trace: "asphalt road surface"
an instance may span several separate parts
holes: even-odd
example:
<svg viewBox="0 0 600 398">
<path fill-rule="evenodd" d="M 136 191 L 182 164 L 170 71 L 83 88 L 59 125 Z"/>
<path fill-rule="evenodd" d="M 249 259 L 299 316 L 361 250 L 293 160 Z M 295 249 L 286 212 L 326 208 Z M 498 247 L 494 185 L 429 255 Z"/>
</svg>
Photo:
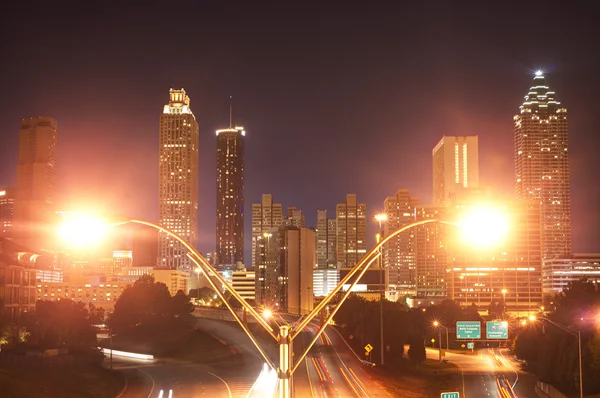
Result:
<svg viewBox="0 0 600 398">
<path fill-rule="evenodd" d="M 461 354 L 447 352 L 445 357 L 448 361 L 457 365 L 461 371 L 462 385 L 461 397 L 476 398 L 505 398 L 499 390 L 504 386 L 509 396 L 521 398 L 538 398 L 534 391 L 535 377 L 521 370 L 519 365 L 508 353 L 505 349 L 491 348 L 476 349 L 472 354 L 465 353 Z M 431 359 L 438 359 L 438 350 L 427 348 L 427 357 Z"/>
</svg>

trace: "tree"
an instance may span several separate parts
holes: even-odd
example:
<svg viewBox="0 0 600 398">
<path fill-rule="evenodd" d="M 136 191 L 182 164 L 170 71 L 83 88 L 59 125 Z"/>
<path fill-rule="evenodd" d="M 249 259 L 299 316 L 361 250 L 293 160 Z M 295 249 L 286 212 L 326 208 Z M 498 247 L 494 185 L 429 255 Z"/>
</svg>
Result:
<svg viewBox="0 0 600 398">
<path fill-rule="evenodd" d="M 144 275 L 132 285 L 125 289 L 115 304 L 115 308 L 113 313 L 109 319 L 109 323 L 115 333 L 130 330 L 139 325 L 148 325 L 171 322 L 177 318 L 181 320 L 187 320 L 187 316 L 193 311 L 193 306 L 189 301 L 189 297 L 182 292 L 173 297 L 171 297 L 166 284 L 154 282 L 154 276 Z"/>
<path fill-rule="evenodd" d="M 178 317 L 184 319 L 189 319 L 194 309 L 194 305 L 191 303 L 190 299 L 183 291 L 179 290 L 176 295 L 171 298 L 171 312 L 173 316 Z"/>
<path fill-rule="evenodd" d="M 28 313 L 22 317 L 22 325 L 19 325 L 19 341 L 44 348 L 67 347 L 95 347 L 96 337 L 95 330 L 92 325 L 98 321 L 98 311 L 92 306 L 92 314 L 86 307 L 84 303 L 65 299 L 56 302 L 40 300 L 36 304 L 35 312 Z"/>
<path fill-rule="evenodd" d="M 425 362 L 426 356 L 426 351 L 424 343 L 422 336 L 415 336 L 411 339 L 408 354 L 410 359 L 416 366 L 418 371 L 420 363 Z"/>
<path fill-rule="evenodd" d="M 489 316 L 493 319 L 499 319 L 503 317 L 505 311 L 504 304 L 503 302 L 497 301 L 492 301 L 487 308 Z"/>
<path fill-rule="evenodd" d="M 208 302 L 210 298 L 210 300 L 212 300 L 215 293 L 211 288 L 207 287 L 202 287 L 198 289 L 197 288 L 191 289 L 189 292 L 189 297 L 192 298 L 196 298 L 203 301 Z"/>
<path fill-rule="evenodd" d="M 579 369 L 578 362 L 578 349 L 576 337 L 543 320 L 539 320 L 520 331 L 514 342 L 514 351 L 517 356 L 526 360 L 533 365 L 533 369 L 538 378 L 553 385 L 564 393 L 569 393 L 577 391 Z M 600 291 L 596 288 L 595 284 L 584 281 L 578 281 L 571 284 L 562 292 L 547 302 L 546 311 L 550 310 L 547 316 L 550 320 L 573 330 L 581 332 L 583 372 L 585 393 L 590 394 L 600 392 L 600 343 L 597 335 L 594 331 L 595 323 L 589 318 L 600 311 Z"/>
</svg>

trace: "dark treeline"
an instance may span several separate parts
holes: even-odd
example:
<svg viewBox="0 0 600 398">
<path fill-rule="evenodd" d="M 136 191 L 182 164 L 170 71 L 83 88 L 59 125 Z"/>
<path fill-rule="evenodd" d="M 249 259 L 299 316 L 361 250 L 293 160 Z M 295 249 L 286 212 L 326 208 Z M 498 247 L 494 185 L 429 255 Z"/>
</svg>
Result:
<svg viewBox="0 0 600 398">
<path fill-rule="evenodd" d="M 563 392 L 568 393 L 578 391 L 579 378 L 578 345 L 577 337 L 541 319 L 522 325 L 513 345 L 513 350 L 516 355 L 527 362 L 529 370 L 536 374 L 540 380 L 550 383 Z M 554 296 L 546 303 L 545 308 L 548 312 L 544 316 L 556 323 L 563 325 L 576 332 L 581 331 L 582 349 L 584 394 L 594 394 L 600 392 L 600 290 L 597 284 L 581 281 L 572 284 L 561 293 Z"/>
<path fill-rule="evenodd" d="M 445 300 L 438 306 L 433 306 L 410 309 L 404 304 L 384 300 L 384 324 L 385 358 L 386 364 L 400 363 L 405 353 L 404 346 L 409 344 L 408 357 L 417 364 L 425 360 L 425 344 L 431 344 L 431 338 L 436 340 L 435 344 L 437 348 L 439 331 L 433 326 L 433 321 L 438 321 L 441 325 L 443 344 L 445 348 L 445 331 L 444 326 L 448 326 L 450 330 L 457 320 L 468 320 L 481 321 L 476 305 L 462 308 L 452 300 Z M 339 330 L 358 353 L 362 352 L 364 346 L 368 343 L 374 347 L 371 356 L 373 362 L 379 362 L 380 354 L 380 301 L 368 301 L 356 295 L 351 295 L 341 306 L 334 318 Z M 449 338 L 451 348 L 458 348 L 461 343 L 456 343 L 454 338 Z"/>
</svg>

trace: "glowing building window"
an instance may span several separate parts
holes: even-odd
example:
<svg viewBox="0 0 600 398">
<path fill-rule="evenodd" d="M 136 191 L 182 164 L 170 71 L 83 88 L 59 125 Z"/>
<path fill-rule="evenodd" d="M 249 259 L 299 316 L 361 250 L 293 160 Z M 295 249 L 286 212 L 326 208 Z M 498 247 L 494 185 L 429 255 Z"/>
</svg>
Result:
<svg viewBox="0 0 600 398">
<path fill-rule="evenodd" d="M 459 164 L 459 148 L 458 143 L 455 143 L 455 183 L 460 183 Z"/>
<path fill-rule="evenodd" d="M 463 142 L 463 186 L 466 188 L 468 185 L 468 177 L 467 158 L 467 144 Z"/>
</svg>

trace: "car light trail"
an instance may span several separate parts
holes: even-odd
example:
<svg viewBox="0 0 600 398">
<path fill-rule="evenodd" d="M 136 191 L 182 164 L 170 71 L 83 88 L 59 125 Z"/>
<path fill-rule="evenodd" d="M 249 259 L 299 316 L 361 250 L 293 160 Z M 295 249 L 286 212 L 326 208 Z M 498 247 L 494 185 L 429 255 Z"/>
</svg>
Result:
<svg viewBox="0 0 600 398">
<path fill-rule="evenodd" d="M 115 350 L 112 350 L 112 355 L 115 356 L 119 356 L 123 357 L 139 359 L 148 360 L 154 360 L 154 356 L 149 354 L 143 354 L 127 352 Z M 110 349 L 98 347 L 104 354 L 110 355 L 111 351 Z"/>
</svg>

